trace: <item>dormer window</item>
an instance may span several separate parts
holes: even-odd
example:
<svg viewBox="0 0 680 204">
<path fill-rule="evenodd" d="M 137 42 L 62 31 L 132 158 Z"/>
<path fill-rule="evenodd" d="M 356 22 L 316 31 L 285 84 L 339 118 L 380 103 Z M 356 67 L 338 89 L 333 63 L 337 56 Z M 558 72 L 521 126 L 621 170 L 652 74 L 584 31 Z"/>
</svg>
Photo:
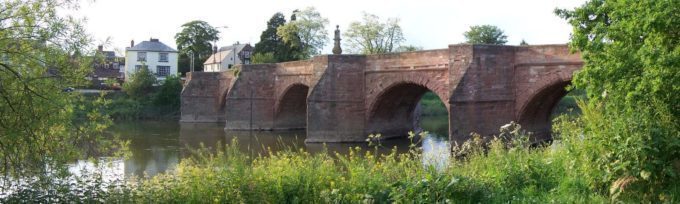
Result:
<svg viewBox="0 0 680 204">
<path fill-rule="evenodd" d="M 159 62 L 168 62 L 168 53 L 159 53 Z"/>
<path fill-rule="evenodd" d="M 147 58 L 146 54 L 148 53 L 144 52 L 138 52 L 137 55 L 137 61 L 146 61 L 146 56 Z"/>
</svg>

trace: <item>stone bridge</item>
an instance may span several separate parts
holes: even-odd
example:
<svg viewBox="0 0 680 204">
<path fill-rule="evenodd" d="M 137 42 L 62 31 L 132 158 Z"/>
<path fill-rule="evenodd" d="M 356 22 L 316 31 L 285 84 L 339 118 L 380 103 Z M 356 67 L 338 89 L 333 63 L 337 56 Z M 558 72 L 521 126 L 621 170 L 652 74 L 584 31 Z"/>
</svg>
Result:
<svg viewBox="0 0 680 204">
<path fill-rule="evenodd" d="M 485 136 L 496 134 L 500 126 L 511 121 L 518 121 L 525 129 L 534 132 L 535 139 L 548 139 L 551 126 L 549 117 L 554 106 L 566 93 L 565 88 L 570 82 L 573 72 L 581 68 L 582 64 L 579 54 L 570 53 L 567 45 L 506 46 L 461 44 L 451 45 L 446 49 L 374 55 L 332 55 L 318 56 L 309 60 L 272 64 L 243 65 L 232 71 L 217 73 L 205 73 L 197 72 L 189 75 L 182 95 L 181 122 L 225 122 L 225 130 L 274 130 L 307 129 L 307 142 L 353 142 L 364 141 L 369 133 L 380 133 L 385 137 L 402 136 L 414 128 L 414 110 L 421 97 L 429 90 L 438 95 L 449 111 L 449 136 L 452 141 L 461 141 L 467 139 L 472 131 Z"/>
</svg>

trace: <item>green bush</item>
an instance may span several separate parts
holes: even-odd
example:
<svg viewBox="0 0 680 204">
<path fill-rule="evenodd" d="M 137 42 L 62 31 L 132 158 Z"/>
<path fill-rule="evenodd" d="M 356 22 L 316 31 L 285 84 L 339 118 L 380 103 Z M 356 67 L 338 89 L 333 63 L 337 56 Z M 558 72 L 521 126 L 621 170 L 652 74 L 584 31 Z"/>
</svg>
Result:
<svg viewBox="0 0 680 204">
<path fill-rule="evenodd" d="M 154 105 L 159 106 L 164 106 L 176 109 L 179 109 L 180 105 L 180 95 L 183 87 L 181 81 L 179 77 L 174 75 L 171 75 L 166 77 L 159 89 L 154 96 Z"/>
<path fill-rule="evenodd" d="M 614 199 L 636 198 L 648 202 L 666 202 L 669 189 L 677 189 L 680 170 L 680 96 L 680 79 L 678 69 L 680 65 L 680 34 L 680 15 L 675 15 L 680 7 L 680 1 L 627 1 L 591 0 L 572 10 L 557 10 L 556 13 L 569 22 L 573 28 L 570 45 L 575 50 L 579 51 L 584 62 L 584 68 L 576 73 L 572 82 L 576 88 L 585 90 L 588 94 L 588 103 L 579 105 L 584 112 L 574 132 L 569 134 L 573 141 L 579 138 L 584 141 L 582 146 L 573 146 L 580 155 L 590 159 L 583 162 L 597 171 L 590 171 L 592 182 L 601 190 L 611 194 Z"/>
<path fill-rule="evenodd" d="M 571 158 L 584 158 L 581 162 L 581 174 L 590 181 L 590 186 L 602 193 L 611 195 L 613 199 L 629 199 L 651 201 L 666 201 L 670 195 L 679 193 L 671 191 L 678 188 L 678 174 L 680 172 L 680 131 L 677 121 L 673 121 L 669 111 L 664 106 L 653 103 L 648 106 L 639 107 L 634 111 L 625 109 L 603 108 L 602 105 L 580 103 L 583 115 L 572 123 L 560 122 L 556 132 L 561 133 L 559 137 L 569 145 L 567 150 Z"/>
<path fill-rule="evenodd" d="M 448 116 L 448 111 L 442 101 L 443 100 L 440 100 L 438 96 L 432 92 L 427 92 L 422 96 L 420 101 L 419 102 L 422 108 L 421 113 L 422 115 L 427 116 L 437 116 L 444 115 Z"/>
<path fill-rule="evenodd" d="M 106 113 L 112 118 L 116 120 L 160 119 L 176 119 L 179 113 L 180 105 L 180 97 L 182 85 L 179 77 L 172 75 L 167 77 L 160 86 L 154 87 L 152 83 L 155 79 L 151 80 L 147 72 L 141 71 L 134 75 L 132 81 L 126 83 L 124 87 L 125 94 L 119 94 L 114 92 L 107 95 L 109 102 L 106 108 Z"/>
<path fill-rule="evenodd" d="M 257 53 L 252 56 L 252 63 L 255 64 L 272 63 L 276 63 L 277 61 L 273 53 Z"/>
<path fill-rule="evenodd" d="M 106 111 L 109 116 L 113 119 L 118 120 L 129 120 L 140 119 L 141 115 L 144 104 L 137 100 L 131 98 L 125 97 L 114 97 L 110 102 L 107 107 Z"/>
<path fill-rule="evenodd" d="M 123 91 L 129 95 L 130 97 L 138 99 L 142 98 L 147 97 L 149 93 L 151 93 L 153 86 L 156 82 L 156 77 L 148 70 L 147 66 L 143 66 L 135 73 L 131 74 L 130 78 L 123 84 Z"/>
</svg>

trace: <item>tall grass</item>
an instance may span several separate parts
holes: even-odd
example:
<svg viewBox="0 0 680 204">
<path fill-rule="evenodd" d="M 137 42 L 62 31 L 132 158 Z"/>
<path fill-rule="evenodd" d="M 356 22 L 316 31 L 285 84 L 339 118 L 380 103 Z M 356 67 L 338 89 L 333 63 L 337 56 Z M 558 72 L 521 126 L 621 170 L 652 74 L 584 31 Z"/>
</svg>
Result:
<svg viewBox="0 0 680 204">
<path fill-rule="evenodd" d="M 301 150 L 290 149 L 286 151 L 273 152 L 266 156 L 251 157 L 239 151 L 236 142 L 221 147 L 216 151 L 198 150 L 193 157 L 182 161 L 175 171 L 141 181 L 134 191 L 134 196 L 124 197 L 139 202 L 218 203 L 430 203 L 505 203 L 509 202 L 532 203 L 605 203 L 615 201 L 632 202 L 653 201 L 672 203 L 680 202 L 680 192 L 677 183 L 664 186 L 660 191 L 662 198 L 645 197 L 647 191 L 631 189 L 625 190 L 623 196 L 609 190 L 614 185 L 607 178 L 608 173 L 593 156 L 600 153 L 601 147 L 583 134 L 583 121 L 578 117 L 566 115 L 557 119 L 555 129 L 559 134 L 553 144 L 542 147 L 531 147 L 527 135 L 516 126 L 504 127 L 499 137 L 486 142 L 480 138 L 470 141 L 453 151 L 456 158 L 441 168 L 424 163 L 421 149 L 415 144 L 407 153 L 399 153 L 395 150 L 387 154 L 379 154 L 375 151 L 364 151 L 353 147 L 347 155 L 326 152 L 311 154 Z M 586 114 L 598 114 L 589 109 L 585 109 Z"/>
<path fill-rule="evenodd" d="M 595 108 L 584 106 L 584 116 L 580 117 L 565 115 L 557 118 L 554 126 L 555 140 L 552 144 L 533 148 L 527 136 L 518 125 L 503 126 L 498 137 L 487 141 L 478 136 L 462 145 L 451 149 L 455 158 L 443 167 L 423 162 L 423 154 L 416 141 L 406 153 L 399 153 L 395 150 L 385 154 L 353 148 L 345 155 L 326 151 L 314 154 L 291 148 L 285 151 L 271 152 L 264 156 L 254 156 L 240 151 L 237 142 L 211 149 L 201 148 L 193 152 L 191 157 L 183 160 L 174 171 L 139 180 L 133 180 L 117 188 L 107 188 L 105 193 L 93 193 L 104 197 L 97 200 L 102 202 L 135 203 L 509 203 L 602 203 L 615 202 L 634 203 L 643 202 L 680 203 L 680 183 L 670 180 L 680 168 L 673 169 L 672 164 L 646 164 L 646 160 L 637 161 L 633 160 L 609 161 L 612 157 L 624 158 L 634 155 L 646 156 L 638 153 L 640 145 L 630 144 L 623 146 L 620 152 L 606 145 L 623 145 L 616 139 L 604 140 L 610 129 L 625 128 L 627 119 L 616 120 L 608 118 Z M 621 170 L 622 161 L 668 167 L 645 178 L 629 174 Z M 601 119 L 612 122 L 611 127 L 601 127 L 594 133 L 585 123 L 592 124 Z M 674 147 L 673 133 L 678 133 L 675 129 L 664 132 L 668 147 Z M 63 196 L 70 199 L 90 199 L 82 196 Z M 602 144 L 603 140 L 614 142 L 610 144 Z M 675 150 L 664 150 L 674 155 Z M 411 139 L 419 138 L 412 134 Z M 40 196 L 24 196 L 34 198 Z"/>
</svg>

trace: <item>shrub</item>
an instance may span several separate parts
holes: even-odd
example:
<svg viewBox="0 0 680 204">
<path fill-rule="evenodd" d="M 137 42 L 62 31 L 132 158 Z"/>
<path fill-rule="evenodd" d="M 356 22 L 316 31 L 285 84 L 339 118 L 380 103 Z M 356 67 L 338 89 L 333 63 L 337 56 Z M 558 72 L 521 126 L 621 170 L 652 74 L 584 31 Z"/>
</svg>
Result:
<svg viewBox="0 0 680 204">
<path fill-rule="evenodd" d="M 166 78 L 154 96 L 154 104 L 157 106 L 165 106 L 176 109 L 179 109 L 180 105 L 180 95 L 183 87 L 180 78 L 177 76 L 171 75 L 166 77 Z"/>
<path fill-rule="evenodd" d="M 133 98 L 142 98 L 147 97 L 149 93 L 151 93 L 153 86 L 156 82 L 156 77 L 150 72 L 146 66 L 142 66 L 136 73 L 131 74 L 130 78 L 123 85 L 123 91 Z"/>
<path fill-rule="evenodd" d="M 252 63 L 255 64 L 272 63 L 276 63 L 277 61 L 273 53 L 257 53 L 252 56 Z"/>
</svg>

